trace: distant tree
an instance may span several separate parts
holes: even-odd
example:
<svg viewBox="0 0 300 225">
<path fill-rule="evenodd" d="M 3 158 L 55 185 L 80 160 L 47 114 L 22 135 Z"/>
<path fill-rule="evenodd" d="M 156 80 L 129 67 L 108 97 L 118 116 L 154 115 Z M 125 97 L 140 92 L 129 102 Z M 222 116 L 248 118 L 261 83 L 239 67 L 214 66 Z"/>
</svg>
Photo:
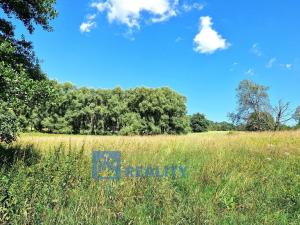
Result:
<svg viewBox="0 0 300 225">
<path fill-rule="evenodd" d="M 281 100 L 277 103 L 279 104 L 273 108 L 273 110 L 275 118 L 275 124 L 274 129 L 275 131 L 280 129 L 282 126 L 284 124 L 290 120 L 292 119 L 291 113 L 289 108 L 290 104 L 289 102 L 286 103 Z"/>
<path fill-rule="evenodd" d="M 251 131 L 266 131 L 273 130 L 275 125 L 274 119 L 270 113 L 264 112 L 261 112 L 257 113 L 252 113 L 248 119 L 246 125 L 246 130 Z"/>
<path fill-rule="evenodd" d="M 244 80 L 240 82 L 240 83 L 237 89 L 237 102 L 238 104 L 237 113 L 232 113 L 228 115 L 234 123 L 238 125 L 238 124 L 249 123 L 251 120 L 251 124 L 255 124 L 255 130 L 264 130 L 265 126 L 264 122 L 266 115 L 270 113 L 271 106 L 270 106 L 268 94 L 267 92 L 269 88 L 255 83 L 249 80 Z"/>
<path fill-rule="evenodd" d="M 294 114 L 293 113 L 293 118 L 296 122 L 297 120 L 298 125 L 300 125 L 300 106 L 298 107 L 297 108 Z"/>
<path fill-rule="evenodd" d="M 212 131 L 229 131 L 236 130 L 236 128 L 234 124 L 228 122 L 222 121 L 224 122 L 216 122 L 210 121 L 209 130 Z"/>
<path fill-rule="evenodd" d="M 205 115 L 199 113 L 195 113 L 197 114 L 192 115 L 190 121 L 190 125 L 192 129 L 193 132 L 204 132 L 208 131 L 209 123 L 210 122 L 206 119 Z"/>
</svg>

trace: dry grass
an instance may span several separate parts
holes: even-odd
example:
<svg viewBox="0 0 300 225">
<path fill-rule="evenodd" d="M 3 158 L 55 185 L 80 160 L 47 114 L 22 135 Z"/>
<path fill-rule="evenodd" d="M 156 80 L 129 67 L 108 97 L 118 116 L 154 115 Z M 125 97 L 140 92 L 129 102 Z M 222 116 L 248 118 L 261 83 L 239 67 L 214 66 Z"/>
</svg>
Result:
<svg viewBox="0 0 300 225">
<path fill-rule="evenodd" d="M 19 151 L 31 144 L 44 157 L 35 159 L 34 151 L 26 162 L 18 161 L 11 165 L 4 166 L 0 172 L 0 195 L 0 199 L 5 199 L 0 207 L 0 224 L 144 224 L 246 224 L 300 224 L 300 131 L 250 133 L 236 132 L 214 132 L 181 136 L 146 136 L 142 137 L 58 135 L 32 134 L 23 134 L 15 145 Z M 144 178 L 122 178 L 119 182 L 95 181 L 91 179 L 91 150 L 122 150 L 122 164 L 139 165 L 184 165 L 188 167 L 188 177 L 172 179 Z"/>
<path fill-rule="evenodd" d="M 158 151 L 165 150 L 169 151 L 176 150 L 186 151 L 209 150 L 217 151 L 236 150 L 244 149 L 263 153 L 271 150 L 286 154 L 287 153 L 294 153 L 296 154 L 300 152 L 300 131 L 285 131 L 281 132 L 267 132 L 257 133 L 235 132 L 213 132 L 198 134 L 193 134 L 178 136 L 167 136 L 163 135 L 159 136 L 131 136 L 127 137 L 121 136 L 94 136 L 72 135 L 25 134 L 24 133 L 16 144 L 19 145 L 26 145 L 30 144 L 44 152 L 58 147 L 62 145 L 67 149 L 80 150 L 83 148 L 88 152 L 95 150 L 115 150 L 135 152 L 146 151 Z"/>
</svg>

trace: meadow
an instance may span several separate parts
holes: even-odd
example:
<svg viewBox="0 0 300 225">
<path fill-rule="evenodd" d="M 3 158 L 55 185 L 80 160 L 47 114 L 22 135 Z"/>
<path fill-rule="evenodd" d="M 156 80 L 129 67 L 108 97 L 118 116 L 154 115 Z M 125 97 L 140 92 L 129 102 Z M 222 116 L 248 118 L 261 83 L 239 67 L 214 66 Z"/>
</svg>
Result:
<svg viewBox="0 0 300 225">
<path fill-rule="evenodd" d="M 0 145 L 0 224 L 170 224 L 300 224 L 300 131 L 286 131 L 284 132 L 264 132 L 260 133 L 234 132 L 213 132 L 175 136 L 98 136 L 31 134 L 23 134 L 14 145 Z M 94 181 L 91 176 L 91 154 L 93 150 L 118 150 L 122 152 L 122 165 L 184 165 L 188 167 L 187 176 L 178 178 L 122 178 L 118 181 Z"/>
</svg>

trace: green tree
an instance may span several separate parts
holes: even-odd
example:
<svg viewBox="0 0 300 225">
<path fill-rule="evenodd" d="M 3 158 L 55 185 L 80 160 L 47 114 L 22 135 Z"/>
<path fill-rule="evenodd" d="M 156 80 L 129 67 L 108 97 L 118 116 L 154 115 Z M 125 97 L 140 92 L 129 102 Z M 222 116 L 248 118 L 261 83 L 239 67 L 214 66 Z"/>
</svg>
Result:
<svg viewBox="0 0 300 225">
<path fill-rule="evenodd" d="M 34 31 L 36 26 L 41 26 L 44 30 L 48 31 L 52 31 L 52 27 L 49 25 L 49 21 L 53 19 L 57 16 L 57 13 L 53 6 L 57 0 L 41 0 L 37 1 L 15 0 L 0 0 L 0 6 L 5 14 L 10 19 L 14 17 L 15 18 L 22 22 L 31 35 Z M 37 59 L 33 50 L 33 46 L 31 42 L 25 40 L 24 35 L 19 39 L 15 36 L 15 27 L 10 20 L 2 18 L 0 18 L 0 42 L 9 42 L 14 48 L 13 54 L 8 55 L 4 54 L 0 54 L 0 61 L 4 61 L 9 64 L 13 66 L 16 64 L 22 64 L 24 69 L 29 76 L 33 79 L 42 79 L 45 77 L 40 68 L 38 59 Z"/>
<path fill-rule="evenodd" d="M 190 125 L 192 129 L 193 132 L 204 132 L 208 131 L 209 123 L 210 122 L 206 119 L 205 115 L 199 113 L 195 113 L 197 114 L 192 115 L 190 121 Z"/>
<path fill-rule="evenodd" d="M 244 80 L 240 82 L 240 83 L 237 89 L 237 105 L 238 103 L 237 113 L 233 113 L 229 114 L 229 116 L 233 122 L 238 125 L 245 124 L 250 121 L 254 122 L 257 130 L 264 130 L 265 124 L 259 124 L 265 120 L 266 114 L 270 114 L 271 105 L 270 107 L 269 97 L 267 92 L 269 88 L 265 86 L 257 84 L 249 80 Z M 258 121 L 253 121 L 254 118 Z"/>
<path fill-rule="evenodd" d="M 16 140 L 16 133 L 18 132 L 18 128 L 17 119 L 15 114 L 12 109 L 9 108 L 5 103 L 0 101 L 0 141 L 3 141 L 7 143 L 11 143 L 11 142 Z"/>
<path fill-rule="evenodd" d="M 252 113 L 249 117 L 247 121 L 246 128 L 246 130 L 251 131 L 266 131 L 273 130 L 276 124 L 275 123 L 274 119 L 270 113 L 264 112 L 260 112 L 256 113 Z"/>
<path fill-rule="evenodd" d="M 234 124 L 223 121 L 224 122 L 216 122 L 210 121 L 209 130 L 212 131 L 229 131 L 236 130 L 236 126 L 235 128 Z"/>
<path fill-rule="evenodd" d="M 49 20 L 53 19 L 57 14 L 53 6 L 56 0 L 24 1 L 26 0 L 0 0 L 0 7 L 6 15 L 8 19 L 0 18 L 0 102 L 2 109 L 2 111 L 6 113 L 8 119 L 1 119 L 0 122 L 1 131 L 0 136 L 0 141 L 10 142 L 16 139 L 16 132 L 19 125 L 18 118 L 22 118 L 22 125 L 27 124 L 24 120 L 25 116 L 22 115 L 22 111 L 31 102 L 34 97 L 34 91 L 39 87 L 41 87 L 40 83 L 35 83 L 46 79 L 46 76 L 41 71 L 38 60 L 35 56 L 31 42 L 26 41 L 23 35 L 19 40 L 16 38 L 14 25 L 9 20 L 14 17 L 22 22 L 30 33 L 33 33 L 35 25 L 40 25 L 44 29 L 50 31 L 51 27 L 49 24 Z"/>
</svg>

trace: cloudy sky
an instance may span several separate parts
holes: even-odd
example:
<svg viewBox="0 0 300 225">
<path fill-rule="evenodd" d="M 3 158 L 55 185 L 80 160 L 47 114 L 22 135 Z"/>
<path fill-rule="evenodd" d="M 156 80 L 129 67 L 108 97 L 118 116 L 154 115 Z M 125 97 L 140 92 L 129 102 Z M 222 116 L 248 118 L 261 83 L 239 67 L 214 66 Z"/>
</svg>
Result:
<svg viewBox="0 0 300 225">
<path fill-rule="evenodd" d="M 48 73 L 50 78 L 56 79 L 62 82 L 71 81 L 76 85 L 103 88 L 110 88 L 118 86 L 125 88 L 140 86 L 155 87 L 168 86 L 188 97 L 188 113 L 203 112 L 211 119 L 219 121 L 227 119 L 226 114 L 235 109 L 235 89 L 241 79 L 249 79 L 270 86 L 271 101 L 275 102 L 281 98 L 287 101 L 291 101 L 293 106 L 300 105 L 300 30 L 300 20 L 299 16 L 300 2 L 293 0 L 280 1 L 238 0 L 227 1 L 213 0 L 200 1 L 166 0 L 90 0 L 72 1 L 58 0 L 57 7 L 60 15 L 53 23 L 55 31 L 49 34 L 38 30 L 31 38 L 34 42 L 37 54 L 43 61 L 43 69 Z"/>
</svg>

